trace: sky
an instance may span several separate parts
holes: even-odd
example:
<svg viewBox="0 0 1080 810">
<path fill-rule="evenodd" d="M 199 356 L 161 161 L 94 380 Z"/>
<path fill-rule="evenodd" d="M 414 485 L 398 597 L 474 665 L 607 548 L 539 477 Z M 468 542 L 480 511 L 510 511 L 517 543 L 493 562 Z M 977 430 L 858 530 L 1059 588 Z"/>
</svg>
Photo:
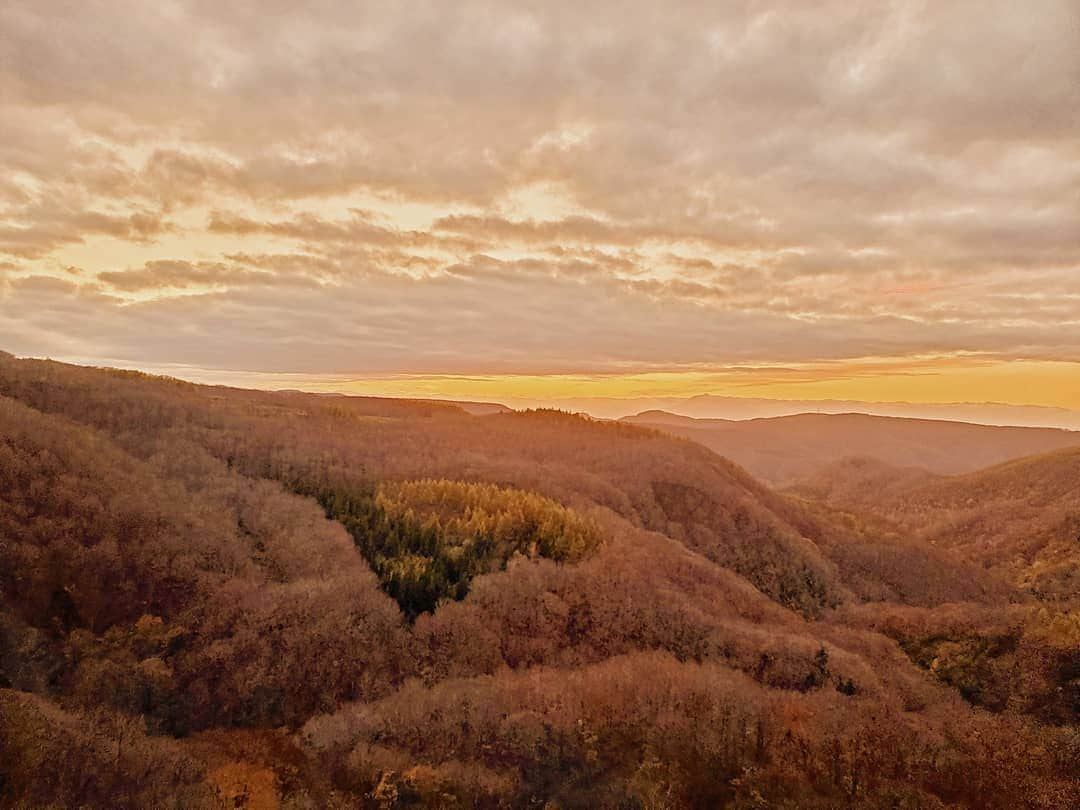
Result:
<svg viewBox="0 0 1080 810">
<path fill-rule="evenodd" d="M 1080 409 L 1080 6 L 1073 0 L 934 2 L 427 3 L 163 2 L 0 1 L 0 348 L 19 355 L 147 369 L 195 380 L 254 386 L 487 399 L 722 395 L 875 401 L 1028 403 Z"/>
</svg>

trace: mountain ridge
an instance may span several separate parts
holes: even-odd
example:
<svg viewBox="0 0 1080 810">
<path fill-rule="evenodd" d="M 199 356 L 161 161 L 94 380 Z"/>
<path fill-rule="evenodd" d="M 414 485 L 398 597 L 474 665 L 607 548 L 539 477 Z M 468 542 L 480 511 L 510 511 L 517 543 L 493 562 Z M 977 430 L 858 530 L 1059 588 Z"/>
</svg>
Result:
<svg viewBox="0 0 1080 810">
<path fill-rule="evenodd" d="M 950 474 L 969 472 L 1006 460 L 1062 447 L 1080 446 L 1080 432 L 1057 428 L 1036 428 L 1013 426 L 991 426 L 946 420 L 914 419 L 858 413 L 832 414 L 812 413 L 744 420 L 702 420 L 661 411 L 648 411 L 619 421 L 657 428 L 698 442 L 730 458 L 770 484 L 785 486 L 813 475 L 819 469 L 848 456 L 872 456 L 896 467 L 921 467 L 935 473 Z"/>
</svg>

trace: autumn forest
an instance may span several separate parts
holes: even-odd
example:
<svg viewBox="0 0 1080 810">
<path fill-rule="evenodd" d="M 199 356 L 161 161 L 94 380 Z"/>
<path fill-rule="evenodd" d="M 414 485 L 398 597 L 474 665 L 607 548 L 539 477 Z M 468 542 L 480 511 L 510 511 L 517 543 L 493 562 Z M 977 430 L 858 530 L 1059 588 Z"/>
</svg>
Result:
<svg viewBox="0 0 1080 810">
<path fill-rule="evenodd" d="M 472 414 L 452 403 L 251 391 L 2 355 L 0 361 L 0 803 L 4 807 L 403 807 L 1066 808 L 1080 799 L 1080 486 L 1080 445 L 951 476 L 857 458 L 828 465 L 793 486 L 773 490 L 701 444 L 648 427 L 550 411 Z"/>
</svg>

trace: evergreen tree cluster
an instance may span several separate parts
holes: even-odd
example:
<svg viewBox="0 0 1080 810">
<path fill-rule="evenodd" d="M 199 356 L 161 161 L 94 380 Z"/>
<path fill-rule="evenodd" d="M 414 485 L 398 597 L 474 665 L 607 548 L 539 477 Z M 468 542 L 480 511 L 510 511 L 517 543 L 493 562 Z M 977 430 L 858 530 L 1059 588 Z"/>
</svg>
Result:
<svg viewBox="0 0 1080 810">
<path fill-rule="evenodd" d="M 502 570 L 514 555 L 568 562 L 580 560 L 601 543 L 599 528 L 572 510 L 536 493 L 491 484 L 435 479 L 384 483 L 376 485 L 293 483 L 294 492 L 315 497 L 330 518 L 343 524 L 377 575 L 385 592 L 393 598 L 409 618 L 434 611 L 440 601 L 464 599 L 475 576 Z"/>
</svg>

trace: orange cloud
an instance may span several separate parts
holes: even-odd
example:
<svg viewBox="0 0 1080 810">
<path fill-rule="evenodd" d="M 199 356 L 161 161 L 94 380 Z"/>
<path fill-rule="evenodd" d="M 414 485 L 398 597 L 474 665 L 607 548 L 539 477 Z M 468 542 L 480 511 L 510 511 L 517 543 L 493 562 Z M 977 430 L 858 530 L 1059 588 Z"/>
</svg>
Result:
<svg viewBox="0 0 1080 810">
<path fill-rule="evenodd" d="M 1077 150 L 1080 54 L 1071 36 L 1080 22 L 1075 2 L 1051 0 L 1034 16 L 1007 2 L 915 6 L 781 0 L 678 8 L 554 2 L 525 11 L 471 3 L 376 10 L 341 4 L 314 16 L 290 5 L 257 15 L 226 3 L 120 4 L 101 9 L 44 1 L 0 7 L 0 64 L 0 346 L 14 352 L 260 373 L 489 375 L 521 381 L 670 373 L 691 388 L 700 369 L 744 369 L 733 377 L 705 377 L 720 388 L 820 396 L 1009 398 L 1014 386 L 1047 402 L 1070 398 L 1067 374 L 1039 365 L 1080 360 L 1080 154 Z M 918 357 L 979 357 L 983 366 L 940 363 L 931 374 Z M 865 357 L 885 358 L 891 369 L 870 375 Z"/>
</svg>

